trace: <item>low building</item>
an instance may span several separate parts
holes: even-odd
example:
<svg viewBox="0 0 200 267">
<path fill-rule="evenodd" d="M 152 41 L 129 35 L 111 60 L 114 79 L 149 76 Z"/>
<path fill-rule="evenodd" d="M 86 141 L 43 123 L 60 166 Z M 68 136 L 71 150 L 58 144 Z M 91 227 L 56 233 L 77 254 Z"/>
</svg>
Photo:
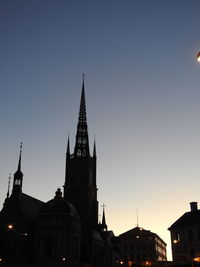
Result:
<svg viewBox="0 0 200 267">
<path fill-rule="evenodd" d="M 193 260 L 197 260 L 200 256 L 200 211 L 197 206 L 197 202 L 191 202 L 190 204 L 191 210 L 182 215 L 179 219 L 170 226 L 168 230 L 170 231 L 171 235 L 172 254 L 174 262 L 175 261 L 184 261 L 184 262 Z"/>
<path fill-rule="evenodd" d="M 166 249 L 166 243 L 156 234 L 148 230 L 146 230 L 140 227 L 136 227 L 126 232 L 119 235 L 120 243 L 124 254 L 127 260 L 130 264 L 142 262 L 146 262 L 147 265 L 151 265 L 153 262 L 158 261 L 165 261 L 167 260 Z"/>
</svg>

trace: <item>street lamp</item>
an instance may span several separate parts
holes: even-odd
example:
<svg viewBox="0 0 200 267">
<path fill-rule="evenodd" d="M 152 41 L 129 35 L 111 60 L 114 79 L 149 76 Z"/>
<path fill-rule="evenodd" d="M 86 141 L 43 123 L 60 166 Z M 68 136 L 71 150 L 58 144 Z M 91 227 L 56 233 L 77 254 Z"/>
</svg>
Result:
<svg viewBox="0 0 200 267">
<path fill-rule="evenodd" d="M 8 227 L 9 230 L 13 229 L 13 225 L 11 224 L 9 224 Z"/>
<path fill-rule="evenodd" d="M 8 230 L 12 230 L 14 232 L 19 235 L 27 236 L 28 234 L 25 232 L 21 232 L 21 233 L 17 231 L 15 230 L 17 229 L 15 229 L 13 224 L 8 224 L 7 228 L 8 226 Z"/>
</svg>

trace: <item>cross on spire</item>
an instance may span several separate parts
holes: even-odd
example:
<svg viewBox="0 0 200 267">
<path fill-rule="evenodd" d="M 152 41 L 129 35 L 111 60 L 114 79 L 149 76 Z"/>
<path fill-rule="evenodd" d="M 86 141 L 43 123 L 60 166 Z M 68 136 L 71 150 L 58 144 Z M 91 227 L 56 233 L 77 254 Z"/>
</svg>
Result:
<svg viewBox="0 0 200 267">
<path fill-rule="evenodd" d="M 106 206 L 103 202 L 103 205 L 101 207 L 104 209 Z"/>
</svg>

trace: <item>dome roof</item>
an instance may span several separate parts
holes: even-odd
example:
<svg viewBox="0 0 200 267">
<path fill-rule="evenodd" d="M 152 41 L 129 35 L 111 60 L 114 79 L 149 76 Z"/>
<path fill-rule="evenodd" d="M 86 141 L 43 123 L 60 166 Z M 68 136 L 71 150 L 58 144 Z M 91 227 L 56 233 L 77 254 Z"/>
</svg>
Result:
<svg viewBox="0 0 200 267">
<path fill-rule="evenodd" d="M 63 196 L 62 198 L 62 193 L 60 188 L 58 188 L 55 194 L 55 197 L 51 200 L 47 202 L 40 208 L 39 212 L 40 216 L 42 214 L 55 214 L 64 213 L 72 216 L 77 215 L 77 212 L 74 206 L 70 203 L 64 200 Z"/>
</svg>

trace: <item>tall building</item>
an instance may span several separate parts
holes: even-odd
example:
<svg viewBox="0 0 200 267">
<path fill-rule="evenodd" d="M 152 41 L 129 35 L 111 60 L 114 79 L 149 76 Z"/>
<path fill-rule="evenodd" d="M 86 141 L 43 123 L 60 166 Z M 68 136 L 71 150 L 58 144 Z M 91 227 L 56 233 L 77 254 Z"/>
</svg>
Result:
<svg viewBox="0 0 200 267">
<path fill-rule="evenodd" d="M 166 243 L 156 234 L 150 231 L 137 226 L 137 227 L 134 228 L 126 232 L 119 235 L 119 238 L 120 242 L 123 252 L 126 257 L 128 262 L 131 264 L 142 263 L 143 261 L 144 266 L 149 266 L 153 265 L 156 261 L 165 261 L 167 260 L 166 249 Z"/>
<path fill-rule="evenodd" d="M 21 169 L 22 157 L 22 146 L 20 149 L 19 161 L 16 173 L 14 175 L 12 191 L 10 195 L 10 178 L 5 201 L 2 209 L 0 213 L 0 264 L 11 265 L 31 265 L 40 266 L 46 264 L 52 266 L 59 266 L 62 264 L 73 267 L 86 266 L 115 266 L 118 260 L 119 254 L 113 242 L 114 234 L 107 230 L 104 210 L 103 213 L 102 222 L 98 224 L 98 207 L 97 194 L 96 171 L 96 146 L 94 141 L 92 157 L 90 153 L 86 114 L 86 107 L 84 81 L 83 79 L 81 95 L 80 106 L 74 151 L 70 154 L 70 146 L 68 138 L 66 157 L 66 171 L 64 187 L 64 195 L 58 187 L 54 198 L 45 203 L 28 195 L 23 192 L 23 174 Z"/>
<path fill-rule="evenodd" d="M 86 112 L 85 89 L 83 80 L 78 122 L 74 150 L 72 154 L 70 152 L 69 138 L 68 141 L 66 157 L 66 172 L 64 188 L 64 196 L 65 200 L 73 204 L 77 210 L 80 216 L 81 221 L 82 237 L 82 253 L 83 259 L 90 259 L 91 262 L 93 255 L 98 249 L 98 238 L 93 237 L 97 237 L 98 223 L 98 205 L 97 196 L 96 173 L 96 152 L 95 144 L 94 142 L 93 153 L 92 157 L 90 153 L 87 122 Z"/>
<path fill-rule="evenodd" d="M 191 202 L 190 205 L 191 209 L 190 211 L 185 213 L 178 219 L 169 227 L 169 230 L 171 234 L 171 238 L 172 252 L 173 260 L 178 262 L 181 261 L 190 261 L 195 259 L 196 258 L 200 259 L 200 211 L 197 206 L 197 202 Z"/>
</svg>

